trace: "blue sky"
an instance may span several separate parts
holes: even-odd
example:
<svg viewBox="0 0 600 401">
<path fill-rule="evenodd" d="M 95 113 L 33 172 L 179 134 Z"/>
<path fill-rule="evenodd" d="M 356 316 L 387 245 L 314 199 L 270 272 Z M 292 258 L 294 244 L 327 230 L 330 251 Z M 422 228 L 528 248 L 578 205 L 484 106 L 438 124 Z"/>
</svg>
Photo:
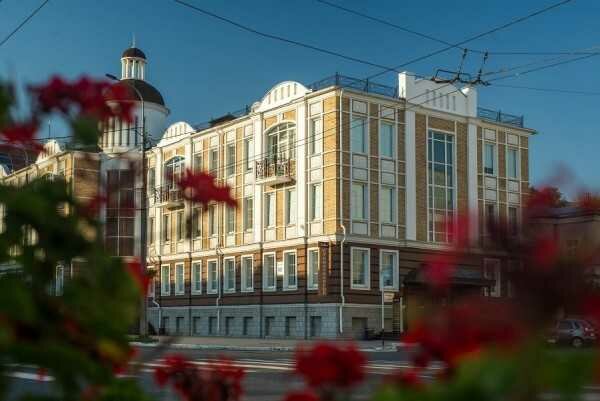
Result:
<svg viewBox="0 0 600 401">
<path fill-rule="evenodd" d="M 27 25 L 0 48 L 0 76 L 16 78 L 20 83 L 41 82 L 55 73 L 70 77 L 88 74 L 101 77 L 106 71 L 120 76 L 120 52 L 130 45 L 133 32 L 149 59 L 147 79 L 161 91 L 171 112 L 170 121 L 186 120 L 191 123 L 199 123 L 259 100 L 270 87 L 282 80 L 296 80 L 306 84 L 337 72 L 362 78 L 379 71 L 375 68 L 256 36 L 203 15 L 168 0 L 51 0 Z M 255 28 L 381 64 L 394 66 L 444 46 L 438 43 L 351 15 L 312 0 L 282 1 L 218 1 L 188 0 L 204 8 Z M 579 183 L 600 188 L 598 119 L 600 96 L 540 92 L 490 86 L 480 89 L 480 105 L 516 114 L 524 114 L 526 125 L 540 132 L 532 141 L 531 162 L 532 182 L 539 183 L 555 173 L 560 163 L 569 167 Z M 464 0 L 457 3 L 439 0 L 415 2 L 386 1 L 330 0 L 339 4 L 451 42 L 456 42 L 553 3 L 558 0 L 501 1 Z M 600 1 L 576 0 L 551 11 L 470 43 L 466 47 L 494 51 L 564 51 L 600 46 L 598 23 Z M 600 92 L 600 56 L 502 81 L 503 84 Z M 40 4 L 41 0 L 0 0 L 0 40 Z M 411 71 L 425 75 L 433 74 L 436 68 L 455 69 L 460 61 L 461 51 L 453 50 L 405 67 Z M 552 56 L 498 56 L 490 56 L 486 71 L 545 59 Z M 469 54 L 465 69 L 476 72 L 481 61 L 481 55 Z M 382 83 L 396 85 L 395 73 L 388 73 L 379 78 Z"/>
</svg>

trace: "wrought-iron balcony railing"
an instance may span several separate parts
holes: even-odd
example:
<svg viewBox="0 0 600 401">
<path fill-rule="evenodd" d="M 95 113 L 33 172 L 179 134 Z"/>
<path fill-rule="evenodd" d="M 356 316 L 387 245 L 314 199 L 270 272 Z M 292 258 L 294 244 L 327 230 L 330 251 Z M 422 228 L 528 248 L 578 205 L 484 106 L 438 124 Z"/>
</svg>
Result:
<svg viewBox="0 0 600 401">
<path fill-rule="evenodd" d="M 257 182 L 273 185 L 280 184 L 292 181 L 293 177 L 292 176 L 291 161 L 286 158 L 279 157 L 275 158 L 266 158 L 255 162 L 255 172 Z"/>
<path fill-rule="evenodd" d="M 183 203 L 183 198 L 181 190 L 178 188 L 170 186 L 163 186 L 154 188 L 149 192 L 153 195 L 154 203 L 160 204 L 164 204 L 169 207 L 170 206 L 177 206 Z"/>
</svg>

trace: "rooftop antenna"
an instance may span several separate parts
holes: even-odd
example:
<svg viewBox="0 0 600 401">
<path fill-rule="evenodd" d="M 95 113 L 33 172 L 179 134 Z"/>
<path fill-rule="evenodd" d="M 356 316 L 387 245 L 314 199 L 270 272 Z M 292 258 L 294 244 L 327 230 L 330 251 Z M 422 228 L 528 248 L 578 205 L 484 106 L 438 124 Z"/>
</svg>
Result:
<svg viewBox="0 0 600 401">
<path fill-rule="evenodd" d="M 52 138 L 51 127 L 51 123 L 52 122 L 48 121 L 48 138 L 50 139 Z"/>
</svg>

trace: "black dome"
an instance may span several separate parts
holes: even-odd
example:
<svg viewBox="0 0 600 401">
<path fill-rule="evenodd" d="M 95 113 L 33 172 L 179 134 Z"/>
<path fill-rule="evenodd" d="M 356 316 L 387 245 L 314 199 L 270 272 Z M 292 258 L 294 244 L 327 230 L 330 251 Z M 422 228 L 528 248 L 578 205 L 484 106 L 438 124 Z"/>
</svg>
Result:
<svg viewBox="0 0 600 401">
<path fill-rule="evenodd" d="M 143 98 L 143 102 L 150 102 L 165 106 L 164 100 L 160 92 L 153 86 L 145 81 L 137 79 L 120 79 L 120 85 L 124 85 L 131 90 L 132 94 L 136 99 L 140 100 L 138 94 L 129 87 L 134 86 L 140 93 Z"/>
<path fill-rule="evenodd" d="M 122 53 L 122 58 L 125 57 L 136 57 L 144 59 L 146 59 L 146 57 L 143 51 L 138 48 L 134 47 L 131 47 L 127 49 Z"/>
</svg>

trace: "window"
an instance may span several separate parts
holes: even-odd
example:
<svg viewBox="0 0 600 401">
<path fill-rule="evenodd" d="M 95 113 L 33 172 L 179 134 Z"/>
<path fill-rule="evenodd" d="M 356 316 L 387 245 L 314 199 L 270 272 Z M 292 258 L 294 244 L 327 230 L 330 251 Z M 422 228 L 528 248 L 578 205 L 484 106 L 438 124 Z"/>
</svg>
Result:
<svg viewBox="0 0 600 401">
<path fill-rule="evenodd" d="M 496 225 L 496 209 L 495 204 L 494 204 L 489 203 L 485 205 L 486 230 L 487 233 L 488 231 Z"/>
<path fill-rule="evenodd" d="M 163 217 L 162 238 L 163 242 L 169 242 L 170 240 L 170 214 L 164 214 Z"/>
<path fill-rule="evenodd" d="M 209 171 L 213 176 L 217 176 L 218 170 L 219 157 L 218 148 L 214 148 L 210 150 L 209 155 Z"/>
<path fill-rule="evenodd" d="M 178 211 L 176 215 L 177 217 L 177 240 L 179 241 L 183 241 L 185 237 L 185 227 L 184 212 L 182 211 Z"/>
<path fill-rule="evenodd" d="M 288 252 L 284 254 L 284 278 L 283 282 L 284 286 L 284 289 L 297 289 L 297 280 L 296 257 L 296 252 Z"/>
<path fill-rule="evenodd" d="M 254 276 L 253 267 L 253 256 L 246 256 L 242 257 L 241 266 L 241 290 L 245 292 L 249 292 L 253 291 L 253 274 Z"/>
<path fill-rule="evenodd" d="M 354 288 L 364 289 L 368 289 L 370 284 L 369 281 L 369 250 L 361 248 L 351 248 L 351 287 Z"/>
<path fill-rule="evenodd" d="M 227 177 L 232 177 L 235 173 L 235 144 L 233 143 L 228 143 L 226 149 L 226 173 Z"/>
<path fill-rule="evenodd" d="M 134 176 L 131 170 L 114 169 L 106 172 L 107 185 L 106 192 L 107 197 L 106 202 L 106 214 L 105 239 L 106 249 L 111 255 L 118 256 L 134 256 L 134 229 L 135 223 L 134 219 L 136 208 L 134 195 L 135 189 L 134 180 Z"/>
<path fill-rule="evenodd" d="M 149 217 L 148 220 L 148 234 L 147 232 L 148 242 L 149 244 L 153 244 L 154 242 L 154 228 L 155 224 L 154 221 L 154 217 Z"/>
<path fill-rule="evenodd" d="M 202 224 L 202 209 L 200 208 L 193 208 L 192 211 L 192 234 L 193 238 L 200 238 L 201 236 Z"/>
<path fill-rule="evenodd" d="M 65 272 L 64 266 L 60 265 L 59 264 L 56 268 L 55 273 L 55 296 L 59 296 L 63 295 L 64 289 L 64 270 Z"/>
<path fill-rule="evenodd" d="M 252 231 L 253 229 L 253 197 L 246 197 L 244 200 L 244 210 L 243 208 L 244 217 L 243 215 L 244 221 L 244 230 L 247 231 Z"/>
<path fill-rule="evenodd" d="M 210 205 L 208 210 L 209 214 L 208 225 L 209 223 L 209 235 L 212 236 L 216 236 L 218 231 L 217 222 L 217 205 L 213 204 L 214 205 Z"/>
<path fill-rule="evenodd" d="M 367 220 L 367 209 L 366 211 L 367 203 L 367 186 L 364 184 L 356 183 L 352 183 L 351 192 L 351 215 L 353 219 L 358 220 Z"/>
<path fill-rule="evenodd" d="M 393 158 L 395 153 L 394 150 L 394 128 L 393 124 L 385 122 L 380 122 L 379 141 L 379 153 L 380 157 Z"/>
<path fill-rule="evenodd" d="M 268 229 L 275 226 L 275 215 L 276 211 L 275 206 L 275 192 L 265 194 L 265 225 Z"/>
<path fill-rule="evenodd" d="M 319 118 L 312 118 L 310 121 L 310 137 L 308 146 L 309 150 L 309 155 L 313 155 L 318 154 L 322 152 L 322 141 L 323 133 L 322 124 L 322 120 L 319 116 Z"/>
<path fill-rule="evenodd" d="M 175 293 L 176 295 L 180 295 L 185 293 L 184 286 L 185 283 L 184 278 L 184 264 L 176 264 L 175 267 Z"/>
<path fill-rule="evenodd" d="M 202 153 L 195 153 L 193 157 L 193 168 L 195 172 L 199 172 L 203 170 L 203 158 Z"/>
<path fill-rule="evenodd" d="M 509 234 L 514 236 L 518 235 L 518 211 L 517 207 L 509 207 L 508 210 L 508 226 Z"/>
<path fill-rule="evenodd" d="M 162 296 L 166 296 L 170 295 L 170 266 L 168 265 L 165 265 L 161 266 L 161 294 Z"/>
<path fill-rule="evenodd" d="M 296 192 L 295 188 L 285 190 L 285 217 L 286 225 L 292 225 L 296 223 Z"/>
<path fill-rule="evenodd" d="M 245 171 L 247 172 L 252 170 L 253 166 L 254 151 L 253 146 L 253 139 L 250 137 L 246 137 L 244 140 L 244 161 Z"/>
<path fill-rule="evenodd" d="M 234 326 L 234 317 L 230 316 L 229 316 L 225 318 L 225 335 L 230 336 L 228 335 L 232 335 L 232 330 Z"/>
<path fill-rule="evenodd" d="M 380 281 L 382 289 L 398 289 L 398 256 L 397 252 L 387 251 L 381 251 L 380 270 Z"/>
<path fill-rule="evenodd" d="M 216 316 L 213 316 L 209 317 L 209 330 L 208 330 L 210 335 L 215 335 L 217 334 L 218 326 L 217 318 Z"/>
<path fill-rule="evenodd" d="M 386 223 L 391 224 L 395 223 L 396 219 L 395 208 L 395 188 L 391 187 L 381 187 L 380 192 L 380 219 L 382 223 Z"/>
<path fill-rule="evenodd" d="M 263 274 L 264 280 L 263 284 L 264 290 L 276 290 L 276 277 L 275 254 L 264 254 L 263 261 Z"/>
<path fill-rule="evenodd" d="M 273 335 L 273 330 L 275 323 L 275 317 L 271 316 L 269 316 L 265 318 L 265 336 L 267 336 L 268 337 Z"/>
<path fill-rule="evenodd" d="M 453 238 L 452 222 L 454 218 L 455 200 L 454 157 L 454 139 L 453 135 L 429 130 L 428 137 L 428 234 L 429 241 L 438 242 L 451 242 Z"/>
<path fill-rule="evenodd" d="M 211 260 L 213 261 L 208 261 L 207 266 L 207 294 L 214 294 L 218 292 L 218 265 L 216 260 Z"/>
<path fill-rule="evenodd" d="M 152 167 L 148 169 L 147 178 L 147 186 L 148 190 L 150 190 L 154 189 L 156 185 L 155 173 L 155 169 L 156 168 Z"/>
<path fill-rule="evenodd" d="M 318 249 L 308 249 L 308 258 L 307 265 L 308 273 L 307 271 L 308 279 L 308 289 L 318 289 L 319 271 L 319 253 Z"/>
<path fill-rule="evenodd" d="M 224 275 L 223 279 L 224 285 L 224 292 L 235 292 L 235 258 L 225 258 L 224 261 Z"/>
<path fill-rule="evenodd" d="M 321 316 L 311 316 L 310 319 L 310 336 L 313 337 L 319 337 L 321 336 L 321 332 L 322 322 Z"/>
<path fill-rule="evenodd" d="M 310 184 L 310 203 L 309 218 L 311 221 L 320 220 L 322 217 L 322 189 L 321 184 Z"/>
<path fill-rule="evenodd" d="M 496 175 L 495 164 L 496 166 L 496 145 L 493 143 L 485 142 L 484 147 L 484 173 L 490 175 Z"/>
<path fill-rule="evenodd" d="M 228 234 L 233 234 L 235 231 L 235 209 L 231 206 L 226 206 L 226 229 Z"/>
<path fill-rule="evenodd" d="M 243 318 L 243 328 L 242 333 L 245 337 L 246 336 L 250 334 L 250 328 L 252 324 L 252 319 L 254 318 L 250 317 L 247 316 Z"/>
<path fill-rule="evenodd" d="M 366 136 L 366 119 L 362 117 L 352 117 L 350 129 L 351 131 L 351 151 L 357 153 L 367 153 Z"/>
<path fill-rule="evenodd" d="M 201 317 L 195 316 L 193 318 L 193 333 L 197 335 L 201 333 Z"/>
<path fill-rule="evenodd" d="M 192 264 L 192 269 L 191 276 L 192 274 L 191 292 L 194 294 L 200 294 L 202 291 L 202 266 L 201 262 L 195 262 L 193 263 Z"/>
<path fill-rule="evenodd" d="M 175 156 L 167 161 L 164 166 L 164 181 L 166 189 L 173 189 L 173 190 L 177 188 L 177 184 L 182 176 L 185 170 L 185 159 L 181 156 Z"/>
<path fill-rule="evenodd" d="M 298 334 L 296 332 L 297 330 L 297 320 L 295 316 L 286 316 L 285 319 L 285 336 L 288 337 L 294 337 Z"/>
<path fill-rule="evenodd" d="M 492 281 L 491 287 L 484 289 L 484 295 L 494 297 L 499 297 L 501 294 L 501 284 L 500 261 L 497 259 L 484 259 L 484 277 L 487 279 Z"/>
<path fill-rule="evenodd" d="M 272 160 L 283 159 L 295 159 L 295 148 L 296 144 L 295 137 L 295 123 L 282 123 L 268 130 L 266 134 L 267 140 L 267 148 L 268 158 Z"/>
<path fill-rule="evenodd" d="M 518 153 L 518 149 L 509 147 L 507 150 L 506 157 L 507 177 L 513 179 L 518 179 L 518 162 L 519 158 Z"/>
<path fill-rule="evenodd" d="M 147 293 L 148 294 L 148 298 L 155 298 L 155 279 L 153 276 L 149 281 Z"/>
</svg>

